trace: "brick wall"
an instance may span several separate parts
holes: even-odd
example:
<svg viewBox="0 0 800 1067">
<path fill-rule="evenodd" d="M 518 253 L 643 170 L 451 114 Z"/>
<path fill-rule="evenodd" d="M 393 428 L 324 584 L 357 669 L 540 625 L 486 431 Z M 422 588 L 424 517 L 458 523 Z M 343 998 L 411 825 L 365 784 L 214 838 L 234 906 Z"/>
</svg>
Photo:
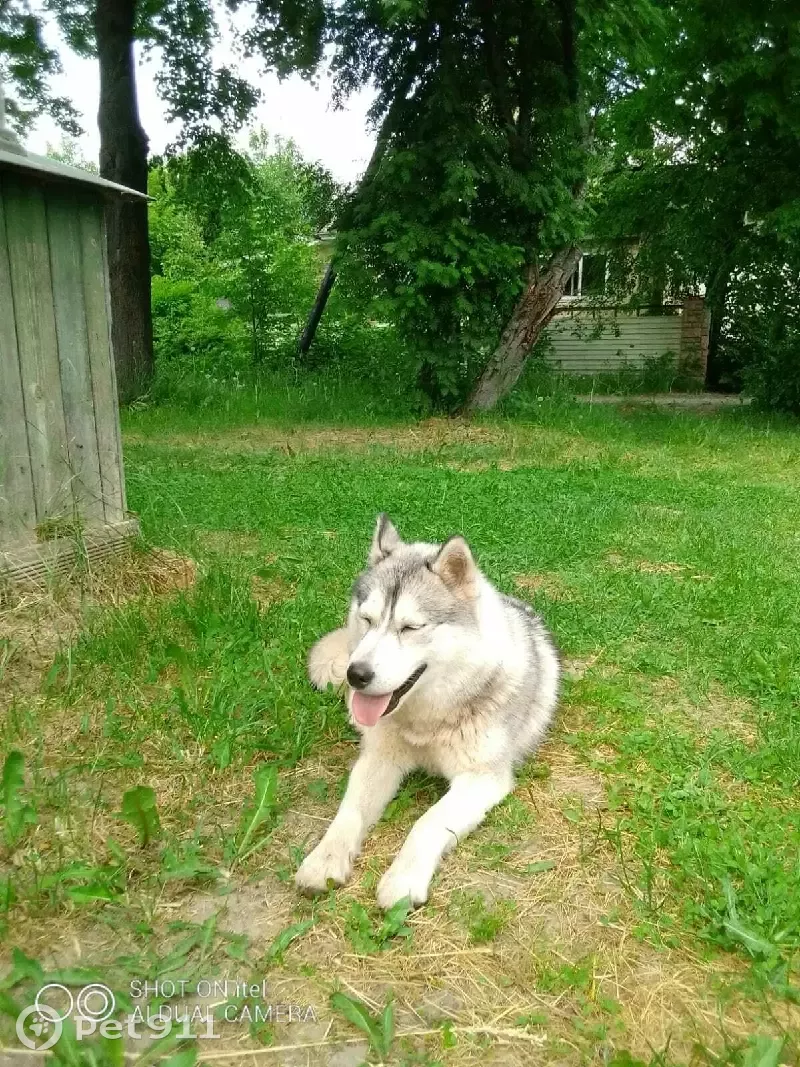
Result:
<svg viewBox="0 0 800 1067">
<path fill-rule="evenodd" d="M 678 373 L 692 384 L 703 385 L 705 381 L 708 355 L 710 317 L 703 296 L 687 296 L 684 301 L 681 322 L 680 348 L 678 358 Z"/>
</svg>

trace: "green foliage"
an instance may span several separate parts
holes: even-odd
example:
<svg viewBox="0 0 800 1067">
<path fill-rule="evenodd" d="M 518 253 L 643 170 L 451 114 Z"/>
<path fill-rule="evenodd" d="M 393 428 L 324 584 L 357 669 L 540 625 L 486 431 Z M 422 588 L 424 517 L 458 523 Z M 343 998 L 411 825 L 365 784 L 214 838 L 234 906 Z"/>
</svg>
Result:
<svg viewBox="0 0 800 1067">
<path fill-rule="evenodd" d="M 160 835 L 160 822 L 157 809 L 155 793 L 152 787 L 140 785 L 128 790 L 124 793 L 120 813 L 123 819 L 131 824 L 138 831 L 141 848 L 146 847 L 149 843 Z"/>
<path fill-rule="evenodd" d="M 396 937 L 407 938 L 412 937 L 412 929 L 406 924 L 406 920 L 412 909 L 409 898 L 403 898 L 392 906 L 384 915 L 379 924 L 375 927 L 365 907 L 357 901 L 352 901 L 347 915 L 345 927 L 347 936 L 356 952 L 360 954 L 370 954 L 379 952 L 388 947 L 389 942 Z"/>
<path fill-rule="evenodd" d="M 354 1026 L 367 1036 L 372 1052 L 383 1061 L 390 1053 L 395 1034 L 395 1012 L 393 1000 L 390 996 L 380 1016 L 374 1016 L 362 1001 L 337 991 L 331 995 L 330 1002 L 332 1008 Z"/>
<path fill-rule="evenodd" d="M 284 954 L 291 944 L 310 930 L 316 924 L 312 919 L 292 924 L 280 932 L 273 941 L 266 954 L 266 958 L 269 963 L 282 963 Z"/>
<path fill-rule="evenodd" d="M 315 295 L 328 253 L 316 237 L 332 222 L 343 192 L 325 169 L 304 161 L 291 142 L 271 141 L 263 130 L 252 135 L 247 155 L 232 152 L 226 143 L 208 139 L 190 153 L 157 163 L 151 171 L 149 183 L 152 268 L 152 302 L 157 371 L 154 396 L 189 403 L 213 403 L 216 387 L 236 388 L 276 370 L 338 369 L 356 381 L 367 379 L 391 397 L 407 391 L 410 358 L 384 308 L 367 292 L 346 284 L 335 289 L 312 351 L 301 366 L 297 361 L 296 342 Z"/>
<path fill-rule="evenodd" d="M 3 808 L 3 835 L 7 848 L 12 849 L 18 844 L 24 833 L 26 825 L 34 820 L 33 810 L 24 798 L 24 758 L 21 752 L 12 749 L 7 756 L 3 766 L 2 777 L 0 781 L 0 798 Z"/>
<path fill-rule="evenodd" d="M 255 834 L 267 824 L 274 825 L 277 812 L 277 794 L 278 776 L 275 764 L 264 764 L 254 771 L 254 796 L 243 811 L 234 846 L 234 861 L 241 862 L 265 844 L 263 838 L 253 844 Z"/>
<path fill-rule="evenodd" d="M 230 132 L 240 127 L 260 99 L 260 89 L 241 78 L 232 66 L 215 64 L 214 47 L 221 34 L 217 9 L 201 0 L 161 0 L 137 5 L 135 35 L 145 52 L 159 56 L 154 81 L 168 119 L 178 123 L 182 143 L 195 143 L 217 127 Z M 49 114 L 74 137 L 81 133 L 75 110 L 67 99 L 53 96 L 48 83 L 61 69 L 59 50 L 68 48 L 82 56 L 96 56 L 94 0 L 55 0 L 47 5 L 51 31 L 55 26 L 61 37 L 55 49 L 46 42 L 42 14 L 22 0 L 13 0 L 0 6 L 0 59 L 14 91 L 8 103 L 12 123 L 25 129 L 40 114 Z M 236 47 L 260 56 L 268 66 L 285 74 L 295 70 L 309 75 L 320 61 L 325 10 L 321 3 L 306 4 L 293 0 L 279 0 L 265 5 L 247 0 L 233 0 L 227 7 L 240 17 L 226 22 L 227 33 L 235 33 Z"/>
<path fill-rule="evenodd" d="M 154 342 L 157 361 L 154 394 L 157 398 L 174 398 L 190 404 L 208 403 L 212 400 L 214 385 L 225 382 L 228 388 L 245 378 L 250 370 L 251 340 L 246 324 L 225 306 L 220 307 L 217 301 L 228 299 L 217 294 L 226 290 L 211 279 L 198 281 L 176 280 L 157 275 L 152 280 L 152 299 Z"/>
<path fill-rule="evenodd" d="M 5 103 L 9 126 L 23 134 L 40 115 L 48 115 L 75 137 L 82 133 L 74 106 L 64 97 L 53 96 L 49 84 L 51 77 L 62 70 L 58 54 L 45 40 L 41 18 L 25 0 L 6 0 L 0 7 L 0 73 L 7 95 Z"/>
<path fill-rule="evenodd" d="M 150 175 L 152 248 L 154 279 L 153 309 L 155 342 L 161 382 L 181 371 L 195 381 L 204 375 L 228 380 L 255 368 L 285 363 L 315 291 L 321 265 L 313 242 L 314 228 L 335 185 L 326 173 L 305 164 L 292 144 L 277 143 L 272 151 L 264 131 L 252 137 L 250 155 L 240 156 L 219 143 L 207 143 L 191 153 L 158 165 Z"/>
<path fill-rule="evenodd" d="M 789 248 L 782 242 L 766 242 L 758 260 L 738 272 L 729 288 L 724 347 L 730 362 L 742 377 L 745 387 L 762 408 L 800 414 L 800 244 Z"/>
<path fill-rule="evenodd" d="M 742 1060 L 742 1067 L 777 1067 L 781 1060 L 781 1056 L 785 1043 L 785 1039 L 766 1036 L 757 1036 L 750 1039 L 749 1047 L 745 1050 Z"/>
<path fill-rule="evenodd" d="M 94 904 L 99 901 L 112 901 L 119 898 L 124 891 L 124 882 L 125 868 L 119 864 L 111 864 L 100 867 L 75 862 L 41 878 L 41 889 L 47 891 L 52 890 L 77 904 Z"/>
<path fill-rule="evenodd" d="M 376 153 L 355 198 L 343 215 L 342 268 L 354 275 L 365 271 L 371 285 L 386 298 L 402 332 L 414 347 L 416 380 L 434 404 L 447 407 L 457 404 L 486 358 L 521 286 L 524 266 L 578 234 L 580 212 L 574 191 L 580 184 L 584 168 L 574 66 L 577 22 L 574 5 L 510 0 L 494 5 L 443 3 L 436 12 L 423 5 L 370 5 L 353 0 L 343 4 L 336 32 L 340 53 L 336 61 L 343 92 L 373 79 L 379 87 L 374 113 L 382 122 Z M 371 46 L 361 46 L 366 34 Z"/>
<path fill-rule="evenodd" d="M 514 913 L 516 905 L 513 901 L 501 899 L 488 903 L 483 893 L 478 892 L 459 891 L 453 894 L 450 912 L 466 929 L 471 943 L 479 944 L 494 940 L 508 924 Z"/>
<path fill-rule="evenodd" d="M 85 157 L 78 142 L 69 136 L 62 134 L 59 146 L 54 146 L 48 143 L 46 155 L 50 158 L 93 174 L 98 174 L 99 169 L 96 163 Z"/>
<path fill-rule="evenodd" d="M 664 9 L 664 32 L 652 38 L 650 59 L 634 71 L 635 89 L 600 116 L 599 131 L 606 155 L 603 178 L 596 187 L 597 231 L 613 242 L 636 234 L 641 242 L 636 256 L 618 265 L 623 286 L 638 279 L 640 298 L 646 301 L 703 287 L 713 317 L 711 381 L 735 383 L 739 374 L 748 380 L 763 403 L 777 409 L 796 410 L 796 326 L 775 297 L 797 273 L 799 231 L 797 205 L 800 199 L 800 114 L 793 103 L 800 89 L 800 53 L 795 30 L 798 12 L 795 4 L 773 5 L 766 10 L 745 0 L 735 0 L 722 18 L 717 0 L 683 0 Z"/>
<path fill-rule="evenodd" d="M 633 62 L 644 63 L 647 39 L 661 28 L 658 5 L 642 0 L 627 5 L 518 0 L 489 4 L 475 0 L 465 3 L 375 5 L 346 0 L 333 32 L 340 51 L 334 62 L 343 93 L 372 80 L 379 88 L 373 116 L 381 121 L 378 144 L 362 185 L 342 216 L 341 267 L 350 274 L 364 273 L 387 301 L 415 356 L 411 369 L 419 386 L 437 407 L 456 408 L 493 351 L 522 289 L 551 255 L 576 244 L 590 222 L 584 199 L 585 184 L 597 167 L 591 152 L 597 116 L 615 97 L 633 91 L 627 77 Z"/>
</svg>

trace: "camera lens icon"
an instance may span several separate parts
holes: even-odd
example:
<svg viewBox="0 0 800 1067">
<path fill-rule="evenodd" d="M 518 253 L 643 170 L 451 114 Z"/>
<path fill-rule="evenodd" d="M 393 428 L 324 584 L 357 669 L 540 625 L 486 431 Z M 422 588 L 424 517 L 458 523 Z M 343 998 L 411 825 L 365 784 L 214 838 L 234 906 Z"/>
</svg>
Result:
<svg viewBox="0 0 800 1067">
<path fill-rule="evenodd" d="M 60 983 L 49 983 L 41 988 L 37 994 L 33 1007 L 35 1011 L 61 1023 L 67 1018 L 75 1013 L 80 1018 L 98 1023 L 105 1021 L 113 1014 L 116 1006 L 114 994 L 110 988 L 100 983 L 93 983 L 84 987 L 74 996 L 66 986 Z"/>
<path fill-rule="evenodd" d="M 112 1015 L 115 1009 L 115 998 L 113 992 L 106 986 L 99 983 L 86 985 L 77 995 L 75 1005 L 79 1017 L 99 1023 L 104 1021 Z"/>
<path fill-rule="evenodd" d="M 39 989 L 32 1008 L 41 1015 L 46 1016 L 61 1023 L 74 1012 L 74 1000 L 73 995 L 67 987 L 60 983 L 49 983 Z M 56 1000 L 60 1003 L 69 1005 L 60 1013 L 52 1000 Z"/>
</svg>

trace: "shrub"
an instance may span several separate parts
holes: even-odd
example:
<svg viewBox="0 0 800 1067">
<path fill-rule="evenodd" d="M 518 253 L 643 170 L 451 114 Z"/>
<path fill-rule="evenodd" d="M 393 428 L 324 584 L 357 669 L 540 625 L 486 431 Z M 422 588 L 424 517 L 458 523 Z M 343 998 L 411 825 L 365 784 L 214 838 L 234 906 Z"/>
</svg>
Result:
<svg viewBox="0 0 800 1067">
<path fill-rule="evenodd" d="M 159 397 L 176 397 L 189 382 L 197 386 L 210 380 L 235 379 L 245 374 L 250 364 L 251 339 L 244 323 L 234 314 L 224 295 L 225 286 L 210 279 L 199 282 L 173 280 L 157 275 L 152 280 L 152 302 L 154 341 L 157 371 L 154 392 Z"/>
<path fill-rule="evenodd" d="M 739 370 L 745 387 L 760 407 L 771 410 L 800 414 L 800 266 L 775 266 L 774 261 L 758 265 L 740 273 L 733 286 L 724 338 L 725 354 Z"/>
</svg>

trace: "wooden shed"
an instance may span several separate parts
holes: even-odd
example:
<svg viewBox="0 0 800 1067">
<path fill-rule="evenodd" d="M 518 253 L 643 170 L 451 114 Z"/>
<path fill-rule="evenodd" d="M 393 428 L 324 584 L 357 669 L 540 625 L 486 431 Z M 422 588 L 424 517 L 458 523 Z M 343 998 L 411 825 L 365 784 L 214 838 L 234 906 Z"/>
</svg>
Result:
<svg viewBox="0 0 800 1067">
<path fill-rule="evenodd" d="M 138 529 L 127 513 L 111 333 L 104 208 L 107 197 L 143 195 L 82 170 L 25 152 L 13 136 L 3 130 L 0 112 L 0 579 L 36 578 L 71 566 L 78 553 L 92 558 L 115 549 Z"/>
</svg>

